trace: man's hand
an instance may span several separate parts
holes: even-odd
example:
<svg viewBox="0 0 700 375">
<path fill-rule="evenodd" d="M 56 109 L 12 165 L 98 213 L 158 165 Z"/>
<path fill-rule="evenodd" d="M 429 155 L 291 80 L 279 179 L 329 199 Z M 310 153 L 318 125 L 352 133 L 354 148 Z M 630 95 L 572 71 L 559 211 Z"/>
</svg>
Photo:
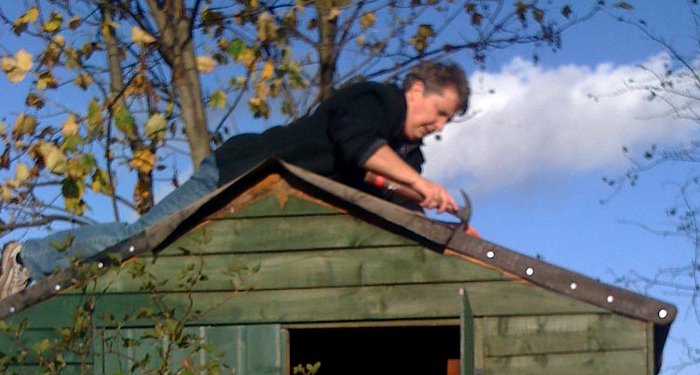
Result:
<svg viewBox="0 0 700 375">
<path fill-rule="evenodd" d="M 421 207 L 431 209 L 437 209 L 438 213 L 442 213 L 446 211 L 456 211 L 458 206 L 450 194 L 440 185 L 425 179 L 415 170 L 404 161 L 388 146 L 384 145 L 368 158 L 362 167 L 366 170 L 391 179 L 395 181 L 410 187 L 420 193 L 424 198 L 420 203 Z"/>
<path fill-rule="evenodd" d="M 454 212 L 458 209 L 458 205 L 454 199 L 446 190 L 442 185 L 430 181 L 421 177 L 409 186 L 419 192 L 424 198 L 422 202 L 420 202 L 421 207 L 431 209 L 436 209 L 438 213 L 442 213 L 448 211 Z"/>
</svg>

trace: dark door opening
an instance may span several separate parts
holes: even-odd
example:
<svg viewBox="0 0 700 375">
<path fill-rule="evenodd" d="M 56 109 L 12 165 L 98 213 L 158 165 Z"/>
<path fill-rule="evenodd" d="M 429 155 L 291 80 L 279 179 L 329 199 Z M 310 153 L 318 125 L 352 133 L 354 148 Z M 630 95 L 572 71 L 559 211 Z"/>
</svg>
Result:
<svg viewBox="0 0 700 375">
<path fill-rule="evenodd" d="M 448 360 L 460 359 L 460 332 L 458 326 L 408 326 L 406 327 L 370 327 L 352 328 L 290 329 L 290 364 L 292 369 L 299 364 L 322 362 L 317 375 L 330 375 L 361 374 L 365 375 L 404 374 L 447 375 Z"/>
</svg>

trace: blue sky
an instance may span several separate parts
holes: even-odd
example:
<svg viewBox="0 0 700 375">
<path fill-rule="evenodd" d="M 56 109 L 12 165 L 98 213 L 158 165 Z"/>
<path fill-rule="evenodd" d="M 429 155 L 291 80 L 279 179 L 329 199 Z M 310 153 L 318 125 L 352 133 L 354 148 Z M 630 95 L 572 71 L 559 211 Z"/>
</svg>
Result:
<svg viewBox="0 0 700 375">
<path fill-rule="evenodd" d="M 668 228 L 669 222 L 664 213 L 676 194 L 673 182 L 679 182 L 693 167 L 658 169 L 645 174 L 636 188 L 625 189 L 603 206 L 598 202 L 613 193 L 601 180 L 603 176 L 617 177 L 631 165 L 620 150 L 626 145 L 637 156 L 651 144 L 670 145 L 697 136 L 696 125 L 662 118 L 648 118 L 665 110 L 663 104 L 646 102 L 640 93 L 610 95 L 623 89 L 631 77 L 637 82 L 648 79 L 637 65 L 660 66 L 663 49 L 632 27 L 618 23 L 610 17 L 600 16 L 593 20 L 577 26 L 564 35 L 563 49 L 553 54 L 544 48 L 539 51 L 541 61 L 536 67 L 531 63 L 532 47 L 510 48 L 489 54 L 485 70 L 478 70 L 467 57 L 463 65 L 469 70 L 473 93 L 468 121 L 449 125 L 438 142 L 434 137 L 426 140 L 426 176 L 443 184 L 457 197 L 460 188 L 469 192 L 473 206 L 472 223 L 487 240 L 531 256 L 539 256 L 548 262 L 610 283 L 632 271 L 651 277 L 660 268 L 684 265 L 694 256 L 693 247 L 685 239 L 661 236 L 641 227 L 638 223 L 657 228 Z M 635 18 L 642 18 L 656 31 L 689 53 L 697 54 L 697 49 L 691 49 L 693 25 L 682 0 L 632 2 Z M 675 303 L 680 310 L 667 345 L 664 368 L 670 369 L 682 359 L 682 339 L 700 343 L 700 326 L 687 309 L 688 300 L 649 290 L 651 296 Z M 0 78 L 0 101 L 4 106 L 1 116 L 8 116 L 6 108 L 21 108 L 23 100 L 12 92 L 17 86 L 7 89 L 5 78 Z M 680 375 L 698 374 L 700 366 L 684 369 Z M 631 289 L 644 292 L 639 285 L 629 285 Z M 3 34 L 1 44 L 12 43 Z M 596 102 L 587 94 L 601 96 Z"/>
<path fill-rule="evenodd" d="M 472 223 L 487 240 L 531 256 L 539 256 L 548 262 L 611 283 L 618 277 L 635 272 L 652 278 L 658 269 L 686 265 L 695 255 L 693 247 L 686 239 L 660 235 L 643 227 L 672 229 L 664 211 L 677 197 L 677 185 L 688 173 L 698 169 L 691 165 L 657 169 L 643 175 L 637 187 L 624 189 L 604 204 L 599 203 L 614 192 L 602 182 L 602 177 L 618 177 L 631 165 L 622 152 L 622 146 L 628 147 L 631 155 L 640 156 L 650 144 L 671 145 L 697 136 L 696 124 L 653 116 L 668 110 L 662 103 L 648 102 L 640 92 L 610 95 L 622 91 L 631 77 L 638 82 L 650 79 L 637 65 L 662 67 L 663 48 L 633 28 L 608 17 L 600 17 L 593 21 L 577 26 L 564 36 L 563 49 L 553 54 L 543 50 L 537 67 L 531 63 L 532 48 L 512 49 L 490 55 L 486 71 L 473 71 L 470 76 L 474 93 L 468 122 L 451 124 L 444 130 L 440 140 L 426 140 L 426 175 L 445 184 L 456 197 L 461 187 L 470 192 L 473 208 Z M 692 47 L 693 24 L 683 0 L 635 2 L 634 18 L 642 18 L 659 34 L 687 53 L 698 54 Z M 642 285 L 626 285 L 631 289 L 674 303 L 679 309 L 664 356 L 666 373 L 676 373 L 675 366 L 684 360 L 682 340 L 697 344 L 700 340 L 700 328 L 694 314 L 688 308 L 689 298 L 674 296 L 658 289 L 644 290 Z M 685 368 L 680 374 L 698 374 L 700 366 Z M 601 96 L 596 102 L 588 94 Z"/>
</svg>

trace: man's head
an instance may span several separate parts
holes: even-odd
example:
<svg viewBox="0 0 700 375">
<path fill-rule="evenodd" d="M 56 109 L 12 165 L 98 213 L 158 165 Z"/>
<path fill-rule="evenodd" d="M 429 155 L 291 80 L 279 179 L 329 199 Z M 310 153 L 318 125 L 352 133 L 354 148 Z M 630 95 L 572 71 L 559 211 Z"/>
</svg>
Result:
<svg viewBox="0 0 700 375">
<path fill-rule="evenodd" d="M 407 103 L 407 112 L 404 127 L 404 135 L 407 140 L 416 141 L 431 133 L 441 130 L 447 122 L 457 113 L 463 114 L 467 111 L 469 92 L 469 86 L 463 70 L 455 64 L 447 64 L 428 62 L 423 62 L 411 69 L 403 83 L 403 87 Z"/>
</svg>

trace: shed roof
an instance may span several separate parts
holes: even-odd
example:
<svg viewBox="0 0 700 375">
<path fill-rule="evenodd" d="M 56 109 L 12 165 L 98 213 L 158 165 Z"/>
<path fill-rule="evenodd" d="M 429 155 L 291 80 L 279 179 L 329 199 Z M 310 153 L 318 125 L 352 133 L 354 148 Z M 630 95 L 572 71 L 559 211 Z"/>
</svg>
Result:
<svg viewBox="0 0 700 375">
<path fill-rule="evenodd" d="M 660 356 L 669 330 L 677 312 L 675 306 L 630 291 L 606 284 L 585 276 L 518 253 L 490 242 L 453 230 L 454 225 L 429 219 L 399 206 L 300 168 L 271 158 L 232 182 L 136 235 L 106 250 L 87 261 L 96 263 L 99 268 L 113 261 L 115 254 L 127 259 L 141 253 L 160 249 L 177 238 L 183 231 L 193 227 L 254 184 L 270 174 L 277 173 L 294 187 L 356 213 L 378 220 L 400 233 L 414 238 L 434 249 L 452 253 L 530 283 L 625 316 L 654 324 L 656 356 Z M 0 319 L 4 319 L 26 308 L 49 298 L 75 283 L 76 270 L 67 269 L 41 280 L 31 287 L 17 294 L 0 301 Z"/>
</svg>

